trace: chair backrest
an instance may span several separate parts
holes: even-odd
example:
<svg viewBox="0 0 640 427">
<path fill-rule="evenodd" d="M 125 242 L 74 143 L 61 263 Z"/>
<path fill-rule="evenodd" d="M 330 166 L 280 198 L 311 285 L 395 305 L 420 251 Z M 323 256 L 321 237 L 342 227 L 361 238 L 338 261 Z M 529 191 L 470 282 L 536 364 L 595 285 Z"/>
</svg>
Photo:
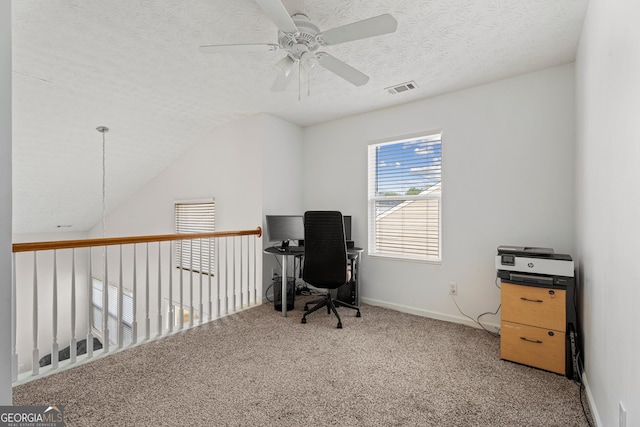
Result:
<svg viewBox="0 0 640 427">
<path fill-rule="evenodd" d="M 347 279 L 347 251 L 344 230 L 343 217 L 340 211 L 307 211 L 304 215 L 304 225 L 305 245 L 303 275 L 303 280 L 316 287 L 334 289 L 346 283 Z"/>
</svg>

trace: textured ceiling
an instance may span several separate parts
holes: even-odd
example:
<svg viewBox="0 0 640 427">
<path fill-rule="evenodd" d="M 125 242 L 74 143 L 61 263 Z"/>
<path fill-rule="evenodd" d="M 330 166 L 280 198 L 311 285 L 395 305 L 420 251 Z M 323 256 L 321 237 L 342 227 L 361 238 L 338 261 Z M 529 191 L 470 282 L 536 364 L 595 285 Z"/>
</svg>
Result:
<svg viewBox="0 0 640 427">
<path fill-rule="evenodd" d="M 281 94 L 269 91 L 278 71 L 274 64 L 285 55 L 281 52 L 204 55 L 197 50 L 199 45 L 239 43 L 277 43 L 277 28 L 254 0 L 13 0 L 13 179 L 14 233 L 51 232 L 59 225 L 72 225 L 63 231 L 87 230 L 101 220 L 101 135 L 94 129 L 101 125 L 111 127 L 107 138 L 107 211 L 114 208 L 217 126 L 264 111 L 304 126 L 419 99 L 574 61 L 588 0 L 283 0 L 289 13 L 304 13 L 323 30 L 389 12 L 399 21 L 397 33 L 326 47 L 326 51 L 370 76 L 368 84 L 357 88 L 324 69 L 316 70 L 298 98 L 297 81 Z M 420 87 L 408 93 L 389 95 L 383 88 L 412 80 Z"/>
</svg>

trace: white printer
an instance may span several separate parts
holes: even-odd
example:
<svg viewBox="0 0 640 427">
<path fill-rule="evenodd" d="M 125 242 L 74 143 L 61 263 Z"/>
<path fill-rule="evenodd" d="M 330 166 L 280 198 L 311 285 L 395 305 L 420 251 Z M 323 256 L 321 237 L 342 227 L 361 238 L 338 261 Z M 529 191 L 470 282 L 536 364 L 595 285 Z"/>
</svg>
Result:
<svg viewBox="0 0 640 427">
<path fill-rule="evenodd" d="M 567 286 L 568 278 L 574 278 L 574 263 L 571 256 L 563 254 L 555 254 L 553 249 L 549 248 L 528 247 L 522 246 L 498 246 L 498 253 L 495 258 L 495 267 L 500 278 L 514 283 Z"/>
</svg>

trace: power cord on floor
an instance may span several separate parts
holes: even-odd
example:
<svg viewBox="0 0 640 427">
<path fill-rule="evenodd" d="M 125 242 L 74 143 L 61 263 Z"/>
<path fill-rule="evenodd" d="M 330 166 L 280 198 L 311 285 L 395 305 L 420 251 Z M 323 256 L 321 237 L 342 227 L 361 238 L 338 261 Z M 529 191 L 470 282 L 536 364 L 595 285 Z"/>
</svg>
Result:
<svg viewBox="0 0 640 427">
<path fill-rule="evenodd" d="M 483 316 L 487 315 L 491 315 L 495 316 L 501 308 L 501 304 L 499 304 L 498 308 L 493 312 L 485 312 L 481 314 L 476 318 L 476 322 L 482 327 L 482 325 L 480 322 L 480 318 Z M 487 332 L 488 332 L 498 337 L 501 335 L 499 333 L 491 332 L 487 330 Z M 486 330 L 484 327 L 482 328 Z"/>
<path fill-rule="evenodd" d="M 479 320 L 482 316 L 489 314 L 496 315 L 500 309 L 502 305 L 499 305 L 495 312 L 486 312 L 481 314 L 475 319 L 469 316 L 463 312 L 457 303 L 454 297 L 454 295 L 451 295 L 451 297 L 458 310 L 461 314 L 480 326 L 481 328 L 491 335 L 495 337 L 499 337 L 501 336 L 497 333 L 493 332 L 484 327 Z"/>
<path fill-rule="evenodd" d="M 311 289 L 307 287 L 302 288 L 304 289 L 299 290 L 299 295 L 306 296 L 323 295 L 323 293 L 319 291 Z"/>
<path fill-rule="evenodd" d="M 583 392 L 585 391 L 585 387 L 581 380 L 578 383 L 579 388 L 579 392 L 580 402 L 583 412 L 585 418 L 589 426 L 590 427 L 594 427 L 594 425 L 591 421 L 589 414 L 588 414 L 583 401 Z"/>
<path fill-rule="evenodd" d="M 498 307 L 494 312 L 485 312 L 479 315 L 474 319 L 463 312 L 457 303 L 452 293 L 451 297 L 458 310 L 461 314 L 480 326 L 484 330 L 491 335 L 495 337 L 500 337 L 500 334 L 489 330 L 482 325 L 480 321 L 480 318 L 486 315 L 496 315 L 501 307 L 501 303 Z M 499 283 L 498 277 L 496 277 L 495 284 L 498 289 L 501 289 L 498 283 Z"/>
<path fill-rule="evenodd" d="M 269 291 L 271 290 L 273 286 L 273 281 L 272 284 L 268 286 L 266 290 L 265 291 L 265 297 L 268 302 L 273 302 L 273 299 L 270 299 L 269 296 Z"/>
<path fill-rule="evenodd" d="M 586 390 L 582 376 L 583 368 L 581 362 L 580 352 L 578 351 L 573 361 L 577 365 L 576 374 L 574 378 L 573 377 L 574 382 L 578 385 L 579 389 L 579 397 L 584 416 L 589 426 L 590 427 L 594 427 L 590 415 L 587 410 L 584 403 L 583 398 L 583 394 Z"/>
</svg>

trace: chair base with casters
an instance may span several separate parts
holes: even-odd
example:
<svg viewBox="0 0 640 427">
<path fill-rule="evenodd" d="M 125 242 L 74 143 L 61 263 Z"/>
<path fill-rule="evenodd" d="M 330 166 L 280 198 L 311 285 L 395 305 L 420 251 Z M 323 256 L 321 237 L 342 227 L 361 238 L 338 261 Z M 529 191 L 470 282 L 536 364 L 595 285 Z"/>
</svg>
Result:
<svg viewBox="0 0 640 427">
<path fill-rule="evenodd" d="M 338 320 L 337 328 L 340 329 L 342 328 L 342 324 L 341 319 L 335 307 L 345 307 L 350 308 L 356 310 L 356 317 L 361 317 L 360 310 L 358 306 L 352 305 L 336 299 L 332 298 L 331 292 L 327 292 L 324 298 L 312 301 L 305 304 L 304 309 L 305 312 L 301 320 L 302 325 L 307 323 L 306 316 L 318 310 L 323 307 L 327 306 L 327 314 L 330 314 L 332 310 Z M 317 304 L 309 309 L 308 306 L 310 304 Z"/>
</svg>

